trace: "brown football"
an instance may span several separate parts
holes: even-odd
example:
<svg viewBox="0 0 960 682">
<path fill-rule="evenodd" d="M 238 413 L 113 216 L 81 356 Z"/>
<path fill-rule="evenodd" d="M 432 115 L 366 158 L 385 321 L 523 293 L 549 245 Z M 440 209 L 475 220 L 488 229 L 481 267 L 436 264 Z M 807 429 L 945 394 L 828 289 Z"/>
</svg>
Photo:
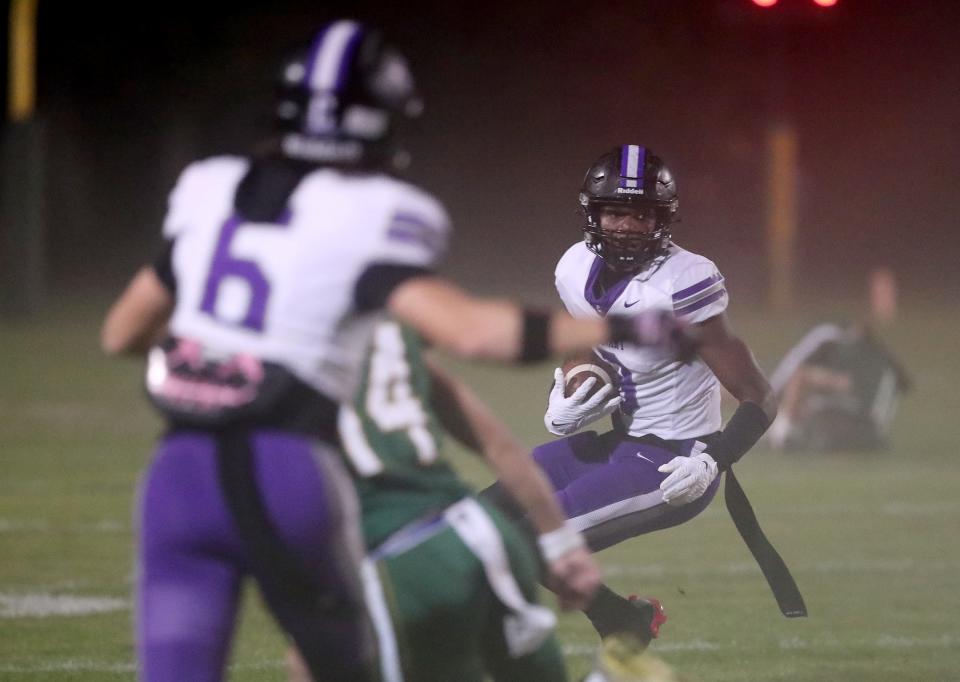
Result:
<svg viewBox="0 0 960 682">
<path fill-rule="evenodd" d="M 569 397 L 588 379 L 594 376 L 597 380 L 588 393 L 588 398 L 607 384 L 612 384 L 616 390 L 619 386 L 619 374 L 615 368 L 594 353 L 590 353 L 572 357 L 565 361 L 561 367 L 564 377 L 564 396 Z"/>
</svg>

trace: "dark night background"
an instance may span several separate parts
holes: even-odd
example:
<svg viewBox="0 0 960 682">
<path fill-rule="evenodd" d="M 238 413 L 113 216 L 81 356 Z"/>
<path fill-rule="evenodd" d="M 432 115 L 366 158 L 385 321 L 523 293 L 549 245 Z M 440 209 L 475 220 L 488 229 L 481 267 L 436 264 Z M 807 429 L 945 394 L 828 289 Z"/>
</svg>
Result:
<svg viewBox="0 0 960 682">
<path fill-rule="evenodd" d="M 880 264 L 895 269 L 906 297 L 949 303 L 960 289 L 956 263 L 960 198 L 960 3 L 946 1 L 842 0 L 831 10 L 816 8 L 810 0 L 785 0 L 765 11 L 744 0 L 452 3 L 439 1 L 413 4 L 272 2 L 125 4 L 40 2 L 37 114 L 45 129 L 47 247 L 51 290 L 82 286 L 115 291 L 156 248 L 167 193 L 183 165 L 199 155 L 247 151 L 266 133 L 276 64 L 292 43 L 308 40 L 321 21 L 346 15 L 380 25 L 409 58 L 426 102 L 426 112 L 408 139 L 415 160 L 407 176 L 445 202 L 457 226 L 447 274 L 477 290 L 550 301 L 553 264 L 566 246 L 580 237 L 575 197 L 585 169 L 596 156 L 615 144 L 638 141 L 661 153 L 678 177 L 683 222 L 674 231 L 676 241 L 717 261 L 737 301 L 762 302 L 768 277 L 764 248 L 765 216 L 764 135 L 772 121 L 793 121 L 799 140 L 799 196 L 798 289 L 801 295 L 863 297 L 866 271 Z"/>
</svg>

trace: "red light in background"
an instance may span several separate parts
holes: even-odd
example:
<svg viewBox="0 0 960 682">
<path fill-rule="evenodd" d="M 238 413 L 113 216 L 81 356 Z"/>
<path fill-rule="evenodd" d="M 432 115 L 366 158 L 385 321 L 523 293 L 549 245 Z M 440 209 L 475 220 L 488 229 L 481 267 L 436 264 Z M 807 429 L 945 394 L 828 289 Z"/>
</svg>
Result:
<svg viewBox="0 0 960 682">
<path fill-rule="evenodd" d="M 837 4 L 837 0 L 814 0 L 815 4 L 821 7 L 832 7 Z"/>
<path fill-rule="evenodd" d="M 752 0 L 755 5 L 766 8 L 767 7 L 771 7 L 776 4 L 778 0 Z"/>
</svg>

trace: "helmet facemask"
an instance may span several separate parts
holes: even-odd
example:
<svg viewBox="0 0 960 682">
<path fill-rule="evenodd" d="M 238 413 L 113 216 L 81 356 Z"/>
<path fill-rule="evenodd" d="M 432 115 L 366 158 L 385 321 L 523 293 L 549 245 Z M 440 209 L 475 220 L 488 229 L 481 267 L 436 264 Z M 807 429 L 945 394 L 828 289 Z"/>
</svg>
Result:
<svg viewBox="0 0 960 682">
<path fill-rule="evenodd" d="M 631 202 L 595 202 L 581 196 L 581 202 L 585 203 L 582 211 L 586 221 L 583 227 L 585 244 L 590 251 L 601 257 L 609 268 L 622 272 L 637 272 L 664 254 L 669 246 L 671 237 L 670 226 L 672 221 L 670 209 Z M 618 209 L 646 213 L 650 211 L 655 219 L 655 228 L 649 232 L 604 230 L 601 224 L 601 214 L 604 209 Z"/>
<path fill-rule="evenodd" d="M 670 225 L 677 220 L 679 202 L 674 179 L 662 160 L 650 150 L 640 145 L 622 145 L 602 155 L 587 171 L 579 197 L 580 208 L 585 219 L 583 228 L 585 242 L 589 250 L 601 257 L 610 269 L 620 272 L 639 272 L 653 262 L 662 261 L 670 244 Z M 653 230 L 635 231 L 603 230 L 600 215 L 605 211 L 634 214 L 639 220 L 654 220 Z"/>
</svg>

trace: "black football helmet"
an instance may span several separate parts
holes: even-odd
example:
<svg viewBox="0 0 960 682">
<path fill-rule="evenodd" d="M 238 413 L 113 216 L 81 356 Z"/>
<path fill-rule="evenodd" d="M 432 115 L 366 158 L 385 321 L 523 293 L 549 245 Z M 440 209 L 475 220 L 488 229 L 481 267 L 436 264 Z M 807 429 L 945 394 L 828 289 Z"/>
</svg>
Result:
<svg viewBox="0 0 960 682">
<path fill-rule="evenodd" d="M 675 179 L 663 161 L 648 148 L 638 145 L 622 145 L 601 156 L 587 171 L 579 196 L 580 207 L 586 221 L 583 228 L 587 247 L 603 259 L 610 268 L 625 271 L 638 271 L 666 253 L 671 238 L 670 225 L 678 219 L 678 197 Z M 600 211 L 606 208 L 634 210 L 643 215 L 652 214 L 656 221 L 655 231 L 644 234 L 603 234 L 600 223 Z"/>
<path fill-rule="evenodd" d="M 297 52 L 284 63 L 280 74 L 275 113 L 277 124 L 282 133 L 281 143 L 284 154 L 293 158 L 320 163 L 344 165 L 376 165 L 393 160 L 397 151 L 390 146 L 397 117 L 417 117 L 423 108 L 406 61 L 400 53 L 384 42 L 380 33 L 355 21 L 345 19 L 331 22 L 320 29 L 310 46 Z"/>
</svg>

